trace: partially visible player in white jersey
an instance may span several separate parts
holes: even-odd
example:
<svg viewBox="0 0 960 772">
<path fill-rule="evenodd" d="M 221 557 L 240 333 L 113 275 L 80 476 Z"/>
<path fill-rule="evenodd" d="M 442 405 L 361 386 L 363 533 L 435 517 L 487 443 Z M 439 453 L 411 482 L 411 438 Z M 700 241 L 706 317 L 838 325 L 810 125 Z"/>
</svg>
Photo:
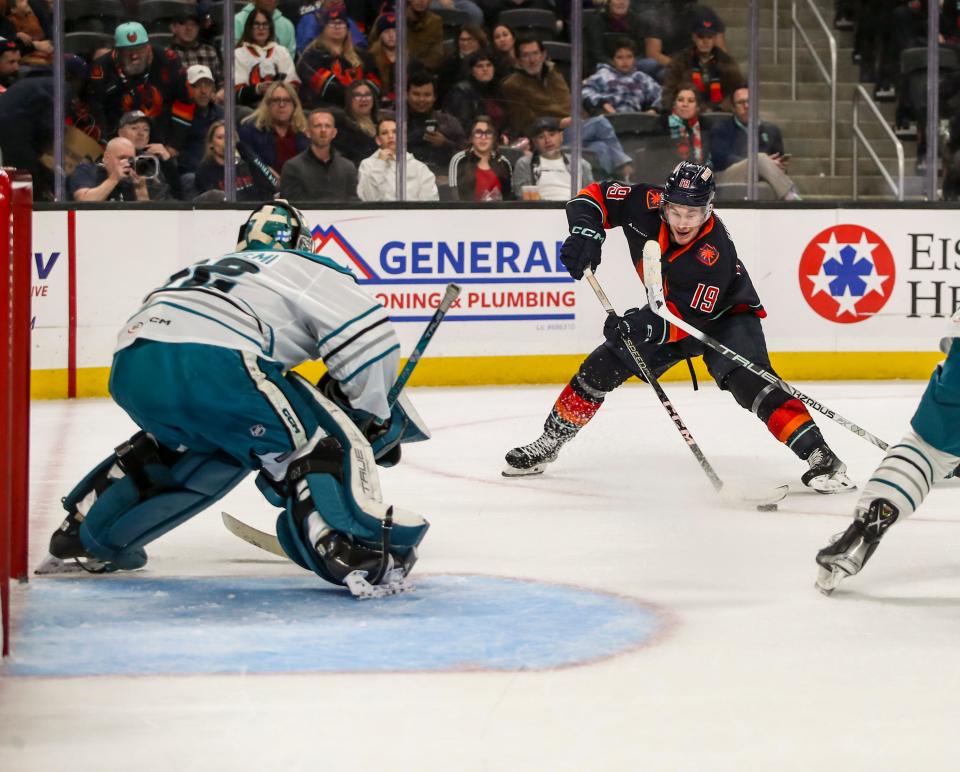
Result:
<svg viewBox="0 0 960 772">
<path fill-rule="evenodd" d="M 430 436 L 404 394 L 392 406 L 387 400 L 399 363 L 399 341 L 383 308 L 362 289 L 351 271 L 313 252 L 311 234 L 299 210 L 279 199 L 256 208 L 241 228 L 235 252 L 186 268 L 150 294 L 120 331 L 110 376 L 110 395 L 142 429 L 101 462 L 62 500 L 68 516 L 51 538 L 50 554 L 37 571 L 51 572 L 81 568 L 94 572 L 137 569 L 147 562 L 144 546 L 220 499 L 251 471 L 257 471 L 257 486 L 270 502 L 283 509 L 277 520 L 277 536 L 284 551 L 294 561 L 333 583 L 403 586 L 429 524 L 419 516 L 383 502 L 375 466 L 398 463 L 401 443 Z M 317 386 L 290 370 L 301 362 L 321 358 L 329 370 Z"/>
<path fill-rule="evenodd" d="M 816 587 L 825 594 L 830 595 L 841 581 L 858 573 L 878 548 L 881 538 L 894 523 L 911 515 L 921 504 L 936 483 L 956 472 L 960 461 L 960 310 L 951 319 L 939 345 L 946 359 L 937 366 L 911 420 L 910 429 L 899 442 L 891 446 L 865 486 L 855 508 L 854 520 L 844 533 L 836 535 L 816 556 L 818 567 Z"/>
</svg>

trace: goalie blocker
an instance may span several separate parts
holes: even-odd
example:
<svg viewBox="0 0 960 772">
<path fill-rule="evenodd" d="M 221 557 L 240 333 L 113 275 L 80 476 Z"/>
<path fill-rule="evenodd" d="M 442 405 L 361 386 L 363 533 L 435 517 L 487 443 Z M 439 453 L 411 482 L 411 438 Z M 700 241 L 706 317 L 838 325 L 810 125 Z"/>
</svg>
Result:
<svg viewBox="0 0 960 772">
<path fill-rule="evenodd" d="M 401 443 L 429 438 L 429 433 L 405 396 L 391 406 L 387 397 L 399 365 L 399 341 L 382 307 L 366 294 L 349 271 L 308 251 L 310 231 L 299 212 L 284 201 L 273 201 L 255 210 L 241 228 L 236 251 L 214 262 L 197 263 L 172 277 L 167 285 L 152 292 L 120 332 L 110 376 L 110 394 L 142 430 L 101 462 L 62 500 L 68 515 L 50 540 L 50 555 L 37 570 L 43 574 L 77 567 L 96 572 L 137 569 L 148 561 L 144 547 L 221 498 L 251 472 L 257 470 L 257 486 L 271 503 L 282 508 L 276 528 L 284 549 L 293 561 L 333 583 L 351 585 L 359 573 L 371 585 L 383 580 L 395 586 L 416 562 L 416 550 L 429 526 L 423 517 L 383 502 L 376 465 L 397 463 Z M 331 400 L 290 368 L 317 355 L 328 365 Z"/>
</svg>

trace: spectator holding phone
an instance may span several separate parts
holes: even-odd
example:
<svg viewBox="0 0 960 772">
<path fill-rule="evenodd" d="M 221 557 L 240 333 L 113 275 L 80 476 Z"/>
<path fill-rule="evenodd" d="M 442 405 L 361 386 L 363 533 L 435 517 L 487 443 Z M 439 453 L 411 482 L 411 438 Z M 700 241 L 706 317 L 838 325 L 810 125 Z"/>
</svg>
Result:
<svg viewBox="0 0 960 772">
<path fill-rule="evenodd" d="M 746 84 L 739 84 L 732 93 L 733 109 L 732 120 L 717 123 L 711 131 L 709 139 L 710 163 L 717 175 L 716 182 L 745 182 L 747 173 L 747 159 L 749 99 L 749 90 Z M 761 121 L 759 127 L 759 140 L 757 162 L 759 180 L 769 183 L 778 200 L 800 200 L 795 184 L 787 174 L 787 168 L 790 156 L 784 152 L 784 145 L 780 130 L 776 125 Z"/>
<path fill-rule="evenodd" d="M 246 18 L 242 35 L 235 49 L 235 86 L 238 104 L 256 108 L 270 84 L 280 80 L 291 83 L 296 88 L 300 82 L 295 66 L 288 51 L 276 41 L 274 22 L 270 15 L 256 8 Z"/>
<path fill-rule="evenodd" d="M 133 143 L 123 137 L 118 137 L 108 142 L 100 164 L 85 163 L 78 165 L 67 180 L 68 191 L 73 200 L 98 202 L 111 201 L 146 201 L 150 200 L 146 179 L 136 173 L 133 164 L 136 153 Z"/>
<path fill-rule="evenodd" d="M 435 175 L 446 177 L 452 155 L 466 145 L 466 137 L 460 122 L 451 115 L 435 108 L 437 98 L 435 77 L 423 70 L 411 74 L 408 80 L 407 96 L 408 114 L 408 132 L 407 147 L 414 157 L 426 164 Z"/>
</svg>

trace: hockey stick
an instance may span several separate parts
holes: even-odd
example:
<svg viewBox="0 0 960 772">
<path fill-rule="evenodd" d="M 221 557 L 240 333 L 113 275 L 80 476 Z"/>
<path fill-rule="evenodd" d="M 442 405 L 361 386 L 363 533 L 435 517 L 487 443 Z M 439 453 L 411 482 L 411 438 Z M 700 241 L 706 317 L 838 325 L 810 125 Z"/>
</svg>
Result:
<svg viewBox="0 0 960 772">
<path fill-rule="evenodd" d="M 621 335 L 621 339 L 634 363 L 646 382 L 653 388 L 659 400 L 717 493 L 723 493 L 724 483 L 715 471 L 671 402 L 654 374 L 642 357 L 632 340 L 626 335 Z M 616 316 L 616 312 L 595 276 L 591 268 L 587 267 L 584 271 L 584 275 L 604 309 L 609 316 Z M 738 494 L 735 498 L 742 498 L 760 506 L 773 504 L 786 496 L 785 485 L 768 494 L 754 497 Z"/>
<path fill-rule="evenodd" d="M 454 302 L 461 292 L 461 287 L 453 282 L 446 286 L 444 295 L 426 328 L 420 337 L 409 357 L 407 362 L 389 391 L 387 400 L 391 408 L 398 398 L 400 393 L 408 381 L 427 346 L 432 339 L 439 325 Z"/>
<path fill-rule="evenodd" d="M 406 364 L 396 379 L 388 394 L 388 403 L 390 407 L 394 405 L 413 372 L 423 353 L 434 336 L 439 325 L 461 291 L 461 286 L 452 283 L 447 285 L 444 295 L 436 311 L 418 340 Z M 232 534 L 254 546 L 276 555 L 287 558 L 276 536 L 255 528 L 223 511 L 222 519 L 225 526 Z"/>
<path fill-rule="evenodd" d="M 888 449 L 889 444 L 786 382 L 777 376 L 767 371 L 675 315 L 666 304 L 662 281 L 661 252 L 659 244 L 656 240 L 647 240 L 643 252 L 643 275 L 651 307 L 660 316 L 711 348 L 789 394 L 816 411 L 883 450 Z"/>
</svg>

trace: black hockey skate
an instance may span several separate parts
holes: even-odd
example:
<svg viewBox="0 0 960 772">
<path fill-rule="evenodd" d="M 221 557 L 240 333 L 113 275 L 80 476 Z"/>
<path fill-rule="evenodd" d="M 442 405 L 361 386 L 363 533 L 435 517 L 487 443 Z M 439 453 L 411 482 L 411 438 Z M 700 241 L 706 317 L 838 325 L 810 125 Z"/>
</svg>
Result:
<svg viewBox="0 0 960 772">
<path fill-rule="evenodd" d="M 836 457 L 827 445 L 823 444 L 814 449 L 807 458 L 810 469 L 803 474 L 801 479 L 804 485 L 813 489 L 820 493 L 829 494 L 854 489 L 855 485 L 846 474 L 846 466 L 840 459 Z"/>
<path fill-rule="evenodd" d="M 80 525 L 84 517 L 81 513 L 74 511 L 67 516 L 59 527 L 51 536 L 48 554 L 35 570 L 36 574 L 72 573 L 80 571 L 91 573 L 102 573 L 112 570 L 109 564 L 89 555 L 82 543 L 79 534 Z"/>
<path fill-rule="evenodd" d="M 858 573 L 876 550 L 883 535 L 897 519 L 899 512 L 895 506 L 885 499 L 874 499 L 866 513 L 860 513 L 844 533 L 835 535 L 828 546 L 818 552 L 816 559 L 819 566 L 816 586 L 823 594 L 830 595 L 843 579 Z"/>
<path fill-rule="evenodd" d="M 505 459 L 508 465 L 502 470 L 502 475 L 507 477 L 516 476 L 526 476 L 542 474 L 548 464 L 556 460 L 560 449 L 573 435 L 569 437 L 557 437 L 545 430 L 542 435 L 532 443 L 514 448 L 507 452 Z"/>
</svg>

